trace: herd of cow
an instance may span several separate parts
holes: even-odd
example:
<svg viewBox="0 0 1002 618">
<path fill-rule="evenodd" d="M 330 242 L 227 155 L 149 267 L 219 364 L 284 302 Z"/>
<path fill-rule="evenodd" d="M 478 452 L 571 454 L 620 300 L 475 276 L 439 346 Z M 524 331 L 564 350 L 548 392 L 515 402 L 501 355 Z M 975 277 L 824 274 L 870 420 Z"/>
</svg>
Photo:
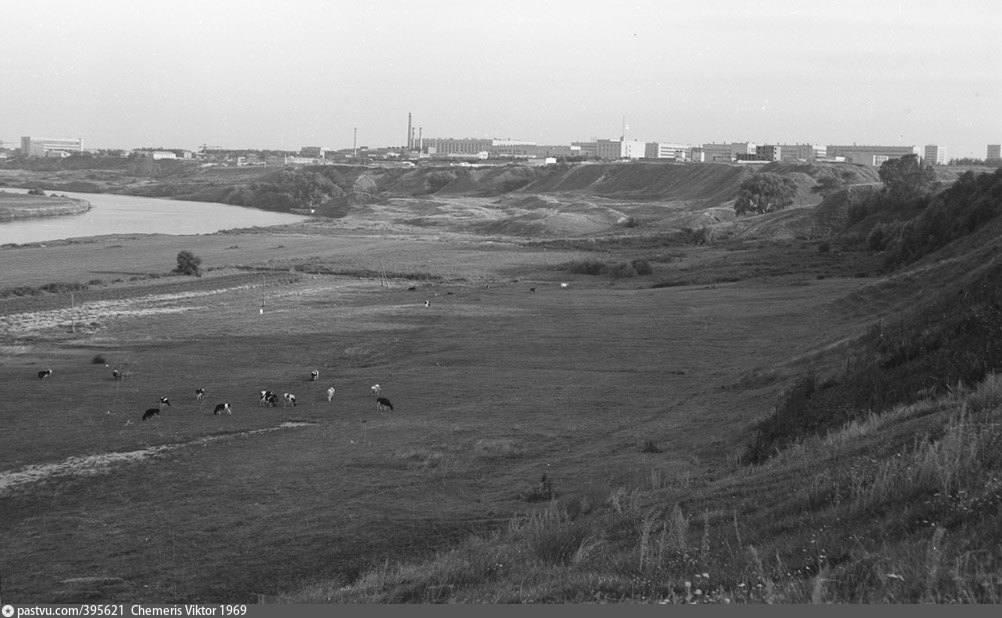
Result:
<svg viewBox="0 0 1002 618">
<path fill-rule="evenodd" d="M 381 396 L 381 387 L 378 383 L 370 387 L 370 396 L 375 396 L 377 410 L 381 412 L 388 410 L 393 410 L 393 405 L 388 399 Z M 143 421 L 159 416 L 163 408 L 172 406 L 167 395 L 159 398 L 158 407 L 147 409 L 142 416 Z M 261 390 L 260 394 L 259 405 L 269 405 L 276 408 L 278 401 L 277 394 L 269 390 Z M 232 414 L 232 410 L 228 402 L 216 404 L 213 410 L 213 415 Z M 284 407 L 297 406 L 296 396 L 291 393 L 283 393 Z M 112 377 L 116 380 L 122 380 L 132 376 L 127 372 L 121 372 L 117 369 L 112 371 Z M 200 402 L 204 400 L 206 393 L 205 389 L 200 387 L 195 390 L 196 399 Z M 52 375 L 53 371 L 48 368 L 37 373 L 39 379 L 45 379 Z M 326 391 L 328 403 L 332 401 L 336 391 L 335 387 L 331 386 Z M 319 373 L 316 369 L 310 373 L 309 381 L 316 382 L 319 378 Z"/>
</svg>

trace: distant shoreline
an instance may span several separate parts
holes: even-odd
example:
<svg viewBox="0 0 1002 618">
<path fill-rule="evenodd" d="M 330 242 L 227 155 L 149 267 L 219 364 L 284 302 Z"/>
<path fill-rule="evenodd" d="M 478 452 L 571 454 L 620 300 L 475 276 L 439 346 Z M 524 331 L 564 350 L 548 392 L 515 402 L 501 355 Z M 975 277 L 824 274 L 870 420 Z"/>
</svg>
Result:
<svg viewBox="0 0 1002 618">
<path fill-rule="evenodd" d="M 80 214 L 89 211 L 92 207 L 89 201 L 77 198 L 31 195 L 20 193 L 12 193 L 0 190 L 0 222 L 27 219 Z"/>
</svg>

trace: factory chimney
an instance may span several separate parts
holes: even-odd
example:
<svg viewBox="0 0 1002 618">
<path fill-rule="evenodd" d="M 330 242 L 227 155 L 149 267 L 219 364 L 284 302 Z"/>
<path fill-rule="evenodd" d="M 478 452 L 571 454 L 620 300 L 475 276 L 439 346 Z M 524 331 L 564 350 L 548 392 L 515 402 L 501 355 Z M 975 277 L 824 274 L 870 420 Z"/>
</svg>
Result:
<svg viewBox="0 0 1002 618">
<path fill-rule="evenodd" d="M 407 149 L 409 152 L 412 148 L 413 142 L 413 137 L 412 120 L 411 113 L 408 113 L 408 124 Z"/>
</svg>

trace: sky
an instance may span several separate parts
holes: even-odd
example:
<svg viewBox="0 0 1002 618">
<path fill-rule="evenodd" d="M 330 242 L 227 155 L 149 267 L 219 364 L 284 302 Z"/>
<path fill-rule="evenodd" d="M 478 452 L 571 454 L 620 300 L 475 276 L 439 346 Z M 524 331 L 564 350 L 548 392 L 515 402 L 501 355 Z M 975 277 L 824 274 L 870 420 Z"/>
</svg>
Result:
<svg viewBox="0 0 1002 618">
<path fill-rule="evenodd" d="M 622 136 L 625 118 L 627 139 L 698 144 L 712 142 L 914 145 L 938 144 L 952 157 L 985 157 L 987 144 L 1002 144 L 1002 1 L 869 0 L 561 1 L 348 0 L 46 1 L 0 0 L 4 26 L 0 41 L 0 141 L 15 147 L 22 135 L 83 138 L 85 148 L 200 147 L 297 150 L 303 146 L 350 148 L 357 128 L 359 146 L 404 146 L 409 112 L 424 137 L 510 138 L 554 145 Z"/>
</svg>

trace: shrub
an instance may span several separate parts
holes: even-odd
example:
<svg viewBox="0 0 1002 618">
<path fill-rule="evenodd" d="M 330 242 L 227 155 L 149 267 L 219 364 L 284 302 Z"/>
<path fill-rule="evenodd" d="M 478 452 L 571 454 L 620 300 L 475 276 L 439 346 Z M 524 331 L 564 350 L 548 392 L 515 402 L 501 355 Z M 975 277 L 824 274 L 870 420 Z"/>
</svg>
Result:
<svg viewBox="0 0 1002 618">
<path fill-rule="evenodd" d="M 555 496 L 552 480 L 544 473 L 539 482 L 530 491 L 525 497 L 526 501 L 531 502 L 547 501 L 552 500 Z"/>
<path fill-rule="evenodd" d="M 178 253 L 177 258 L 177 267 L 171 272 L 182 275 L 201 277 L 201 272 L 200 265 L 202 261 L 200 257 L 196 256 L 190 252 L 185 250 Z"/>
<path fill-rule="evenodd" d="M 818 249 L 819 253 L 829 253 L 831 249 L 831 245 L 829 241 L 825 241 L 819 244 Z"/>
<path fill-rule="evenodd" d="M 101 355 L 99 354 L 94 356 L 92 360 L 92 364 L 106 364 L 106 359 Z"/>
<path fill-rule="evenodd" d="M 628 278 L 636 276 L 637 274 L 630 262 L 622 262 L 611 267 L 610 274 L 613 278 Z"/>
<path fill-rule="evenodd" d="M 637 274 L 642 276 L 651 274 L 653 271 L 652 267 L 649 261 L 645 258 L 640 258 L 632 261 L 631 264 L 634 270 Z"/>
<path fill-rule="evenodd" d="M 603 262 L 595 260 L 586 260 L 588 261 L 571 262 L 566 265 L 566 270 L 574 274 L 597 275 L 605 274 L 608 270 L 608 265 Z"/>
</svg>

